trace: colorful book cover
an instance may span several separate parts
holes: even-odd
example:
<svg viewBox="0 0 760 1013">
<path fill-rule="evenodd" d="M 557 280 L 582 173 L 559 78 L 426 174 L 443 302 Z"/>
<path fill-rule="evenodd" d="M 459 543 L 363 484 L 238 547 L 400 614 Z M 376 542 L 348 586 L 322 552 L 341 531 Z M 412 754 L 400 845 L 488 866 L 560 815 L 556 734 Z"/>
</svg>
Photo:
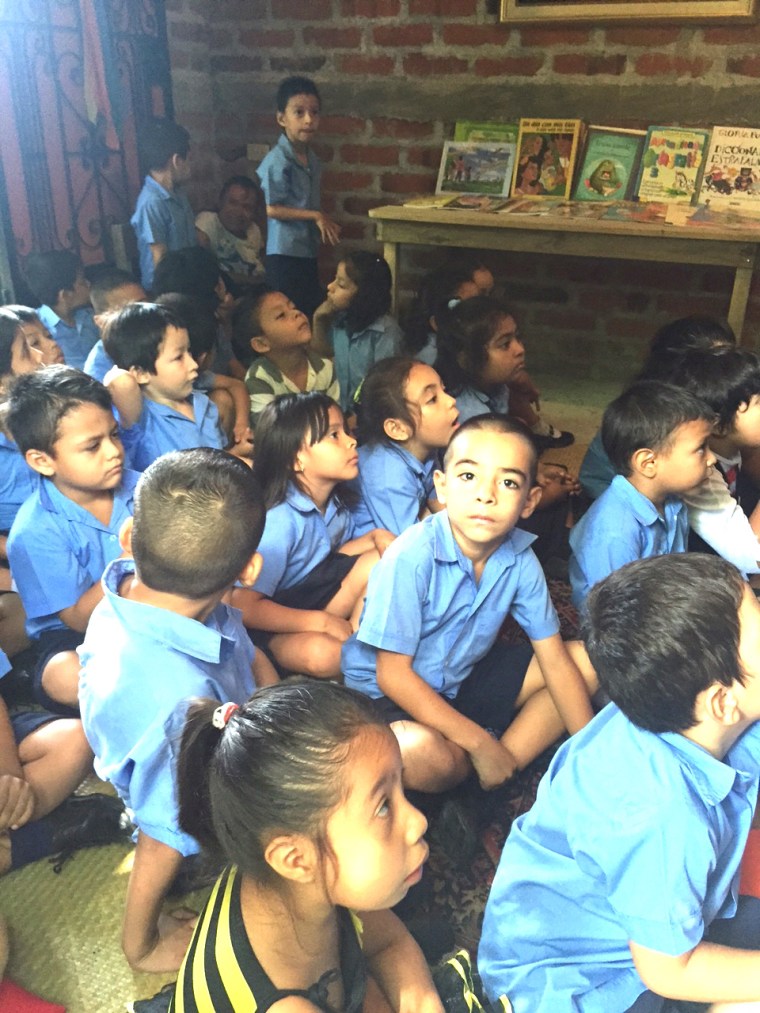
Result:
<svg viewBox="0 0 760 1013">
<path fill-rule="evenodd" d="M 508 142 L 491 143 L 485 142 L 465 142 L 445 141 L 436 189 L 436 194 L 480 194 L 490 196 L 508 196 L 515 155 L 515 144 Z"/>
<path fill-rule="evenodd" d="M 635 188 L 646 131 L 591 125 L 588 130 L 587 143 L 573 194 L 574 201 L 602 201 L 630 199 Z"/>
<path fill-rule="evenodd" d="M 714 126 L 711 141 L 705 160 L 704 172 L 699 197 L 700 203 L 708 203 L 715 209 L 730 208 L 749 214 L 760 214 L 760 129 L 740 127 Z"/>
<path fill-rule="evenodd" d="M 456 121 L 454 135 L 454 140 L 458 142 L 470 141 L 485 142 L 501 142 L 505 141 L 516 144 L 519 131 L 519 123 L 509 123 L 474 121 Z"/>
<path fill-rule="evenodd" d="M 524 119 L 520 119 L 520 131 L 517 148 L 518 156 L 511 192 L 512 197 L 561 197 L 569 200 L 574 169 L 583 127 L 580 120 L 544 119 Z"/>
<path fill-rule="evenodd" d="M 698 181 L 705 156 L 710 132 L 705 130 L 675 127 L 650 126 L 646 137 L 637 186 L 636 195 L 639 200 L 672 203 L 691 203 L 698 190 Z"/>
</svg>

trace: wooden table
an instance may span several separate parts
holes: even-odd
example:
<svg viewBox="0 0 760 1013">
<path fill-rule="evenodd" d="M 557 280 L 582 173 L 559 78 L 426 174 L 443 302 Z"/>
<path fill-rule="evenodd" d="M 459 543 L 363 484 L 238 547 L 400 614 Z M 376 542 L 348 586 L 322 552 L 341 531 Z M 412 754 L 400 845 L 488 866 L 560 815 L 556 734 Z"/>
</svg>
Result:
<svg viewBox="0 0 760 1013">
<path fill-rule="evenodd" d="M 384 254 L 393 275 L 393 300 L 396 308 L 398 262 L 401 244 L 456 247 L 532 253 L 731 267 L 735 271 L 728 316 L 728 320 L 742 344 L 752 344 L 743 331 L 747 303 L 760 240 L 760 229 L 727 226 L 604 221 L 569 218 L 559 215 L 537 217 L 466 211 L 395 206 L 384 206 L 370 210 L 369 215 L 376 223 L 378 239 L 384 244 Z"/>
</svg>

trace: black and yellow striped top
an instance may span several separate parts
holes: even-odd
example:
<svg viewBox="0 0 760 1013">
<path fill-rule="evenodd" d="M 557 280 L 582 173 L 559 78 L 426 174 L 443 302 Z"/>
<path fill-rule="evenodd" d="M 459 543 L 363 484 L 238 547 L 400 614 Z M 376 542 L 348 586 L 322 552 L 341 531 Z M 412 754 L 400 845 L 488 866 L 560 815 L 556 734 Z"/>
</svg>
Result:
<svg viewBox="0 0 760 1013">
<path fill-rule="evenodd" d="M 245 930 L 240 902 L 241 876 L 235 867 L 226 870 L 217 882 L 199 920 L 180 971 L 169 1013 L 266 1013 L 276 1001 L 291 995 L 303 996 L 326 1013 L 334 1013 L 327 1001 L 327 987 L 338 971 L 329 972 L 307 990 L 284 990 L 275 988 L 256 957 Z M 338 908 L 340 935 L 340 973 L 343 979 L 345 1001 L 343 1013 L 360 1013 L 365 995 L 367 971 L 361 947 L 361 921 L 346 908 Z"/>
</svg>

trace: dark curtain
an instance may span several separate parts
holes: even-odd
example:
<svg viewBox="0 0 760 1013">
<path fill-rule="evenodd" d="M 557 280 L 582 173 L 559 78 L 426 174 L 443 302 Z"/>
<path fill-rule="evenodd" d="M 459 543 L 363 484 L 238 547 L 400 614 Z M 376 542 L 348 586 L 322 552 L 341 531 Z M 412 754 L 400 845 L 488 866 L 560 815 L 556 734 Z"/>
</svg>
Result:
<svg viewBox="0 0 760 1013">
<path fill-rule="evenodd" d="M 141 124 L 154 115 L 173 115 L 164 0 L 0 0 L 0 208 L 15 281 L 19 262 L 29 251 L 72 248 L 87 265 L 110 259 L 110 225 L 128 221 L 141 183 L 135 138 Z"/>
</svg>

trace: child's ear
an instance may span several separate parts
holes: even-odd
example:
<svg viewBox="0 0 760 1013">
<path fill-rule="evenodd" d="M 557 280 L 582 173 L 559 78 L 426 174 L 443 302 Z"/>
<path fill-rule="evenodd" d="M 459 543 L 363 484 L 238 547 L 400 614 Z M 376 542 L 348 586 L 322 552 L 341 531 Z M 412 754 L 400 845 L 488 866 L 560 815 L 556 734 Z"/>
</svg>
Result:
<svg viewBox="0 0 760 1013">
<path fill-rule="evenodd" d="M 263 355 L 271 350 L 271 345 L 268 339 L 263 335 L 258 335 L 251 338 L 250 344 L 252 349 L 259 355 Z"/>
<path fill-rule="evenodd" d="M 522 510 L 520 516 L 524 519 L 528 517 L 534 512 L 540 501 L 542 493 L 542 487 L 539 485 L 533 485 L 528 494 L 525 505 Z"/>
<path fill-rule="evenodd" d="M 25 460 L 28 466 L 41 475 L 48 477 L 52 477 L 56 472 L 54 457 L 46 452 L 34 449 L 29 449 L 25 455 Z"/>
<path fill-rule="evenodd" d="M 280 127 L 285 128 L 284 117 L 284 113 L 278 111 L 276 115 L 276 121 Z"/>
<path fill-rule="evenodd" d="M 413 429 L 409 424 L 400 419 L 392 418 L 384 420 L 383 429 L 387 437 L 395 442 L 405 442 L 413 437 Z"/>
<path fill-rule="evenodd" d="M 648 478 L 652 478 L 656 476 L 657 470 L 657 456 L 656 452 L 648 448 L 640 448 L 635 451 L 631 458 L 631 470 L 638 475 Z"/>
<path fill-rule="evenodd" d="M 741 721 L 743 717 L 740 701 L 741 687 L 735 688 L 734 683 L 728 686 L 715 682 L 698 695 L 695 705 L 695 716 L 697 720 L 707 719 L 712 722 L 729 727 L 735 725 Z"/>
<path fill-rule="evenodd" d="M 256 551 L 245 565 L 238 578 L 242 585 L 249 588 L 254 585 L 260 573 L 263 563 L 263 557 Z"/>
<path fill-rule="evenodd" d="M 277 836 L 264 848 L 264 858 L 268 865 L 280 876 L 295 883 L 308 884 L 313 883 L 317 877 L 320 865 L 317 850 L 313 842 L 304 835 L 294 834 Z"/>
<path fill-rule="evenodd" d="M 143 386 L 150 382 L 151 374 L 139 366 L 129 366 L 128 372 L 136 381 L 139 385 Z"/>
<path fill-rule="evenodd" d="M 438 501 L 444 506 L 446 505 L 446 476 L 444 471 L 437 469 L 433 473 L 434 484 Z"/>
<path fill-rule="evenodd" d="M 434 315 L 430 315 L 428 323 L 430 328 L 433 332 L 437 333 L 438 328 L 436 319 Z"/>
<path fill-rule="evenodd" d="M 119 531 L 119 544 L 123 553 L 131 557 L 132 555 L 132 541 L 133 519 L 130 515 L 123 523 Z"/>
</svg>

